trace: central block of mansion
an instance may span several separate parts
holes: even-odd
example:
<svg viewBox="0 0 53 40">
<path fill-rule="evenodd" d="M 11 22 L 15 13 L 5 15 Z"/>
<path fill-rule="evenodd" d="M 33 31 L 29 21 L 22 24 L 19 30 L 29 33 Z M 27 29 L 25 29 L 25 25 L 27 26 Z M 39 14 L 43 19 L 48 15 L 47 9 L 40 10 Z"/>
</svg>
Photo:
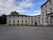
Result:
<svg viewBox="0 0 53 40">
<path fill-rule="evenodd" d="M 13 11 L 13 13 L 12 11 L 10 15 L 7 15 L 7 25 L 39 25 L 40 22 L 38 23 L 37 21 L 41 21 L 36 19 L 38 19 L 37 16 L 34 16 L 22 15 L 15 11 Z"/>
</svg>

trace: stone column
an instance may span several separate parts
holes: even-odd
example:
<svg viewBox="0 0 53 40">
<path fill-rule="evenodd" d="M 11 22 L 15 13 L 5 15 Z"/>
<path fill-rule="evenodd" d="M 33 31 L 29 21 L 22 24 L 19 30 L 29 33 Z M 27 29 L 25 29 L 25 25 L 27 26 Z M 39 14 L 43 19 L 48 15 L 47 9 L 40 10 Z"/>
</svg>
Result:
<svg viewBox="0 0 53 40">
<path fill-rule="evenodd" d="M 48 25 L 52 24 L 51 23 L 50 20 L 50 15 L 48 18 Z"/>
</svg>

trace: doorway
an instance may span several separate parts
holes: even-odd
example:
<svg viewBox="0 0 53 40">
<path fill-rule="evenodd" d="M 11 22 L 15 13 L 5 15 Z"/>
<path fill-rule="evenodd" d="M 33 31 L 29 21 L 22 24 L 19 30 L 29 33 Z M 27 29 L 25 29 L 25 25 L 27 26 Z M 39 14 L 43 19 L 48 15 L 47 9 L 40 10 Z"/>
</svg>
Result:
<svg viewBox="0 0 53 40">
<path fill-rule="evenodd" d="M 37 22 L 35 22 L 35 26 L 37 26 Z"/>
</svg>

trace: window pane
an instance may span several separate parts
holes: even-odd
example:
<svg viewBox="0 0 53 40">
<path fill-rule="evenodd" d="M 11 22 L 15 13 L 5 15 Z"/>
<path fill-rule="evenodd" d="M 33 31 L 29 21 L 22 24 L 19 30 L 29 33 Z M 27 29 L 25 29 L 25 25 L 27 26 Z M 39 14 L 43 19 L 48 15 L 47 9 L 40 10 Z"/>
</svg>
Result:
<svg viewBox="0 0 53 40">
<path fill-rule="evenodd" d="M 25 22 L 27 25 L 27 20 Z"/>
<path fill-rule="evenodd" d="M 22 23 L 23 25 L 23 21 L 22 19 Z"/>
<path fill-rule="evenodd" d="M 15 20 L 13 20 L 13 24 L 15 24 Z"/>
<path fill-rule="evenodd" d="M 17 20 L 18 25 L 19 24 L 19 20 Z"/>
<path fill-rule="evenodd" d="M 9 25 L 11 22 L 11 20 L 9 20 Z"/>
<path fill-rule="evenodd" d="M 33 23 L 33 20 L 31 20 L 31 23 Z"/>
</svg>

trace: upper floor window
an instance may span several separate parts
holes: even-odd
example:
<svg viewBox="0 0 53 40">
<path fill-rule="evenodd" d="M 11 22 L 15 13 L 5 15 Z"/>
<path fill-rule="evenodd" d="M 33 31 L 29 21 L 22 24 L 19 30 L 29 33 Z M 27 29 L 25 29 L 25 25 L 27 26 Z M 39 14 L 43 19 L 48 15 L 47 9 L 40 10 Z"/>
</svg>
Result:
<svg viewBox="0 0 53 40">
<path fill-rule="evenodd" d="M 48 5 L 45 5 L 45 9 L 47 6 Z"/>
<path fill-rule="evenodd" d="M 46 13 L 47 15 L 47 11 L 46 9 Z"/>
<path fill-rule="evenodd" d="M 44 8 L 43 6 L 41 10 L 44 10 Z"/>
<path fill-rule="evenodd" d="M 42 12 L 42 16 L 44 17 L 44 12 Z"/>
<path fill-rule="evenodd" d="M 52 12 L 52 8 L 50 8 L 50 12 Z"/>
</svg>

